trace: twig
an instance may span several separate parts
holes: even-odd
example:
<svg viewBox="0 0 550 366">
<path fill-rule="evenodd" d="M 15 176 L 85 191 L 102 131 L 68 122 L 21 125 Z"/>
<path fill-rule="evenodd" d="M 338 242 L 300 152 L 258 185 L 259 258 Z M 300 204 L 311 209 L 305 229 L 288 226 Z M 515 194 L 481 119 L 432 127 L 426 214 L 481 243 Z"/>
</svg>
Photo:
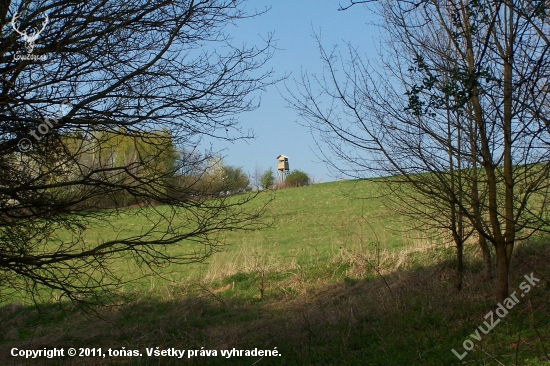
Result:
<svg viewBox="0 0 550 366">
<path fill-rule="evenodd" d="M 482 351 L 486 354 L 501 365 L 504 366 L 506 366 L 493 356 L 486 352 L 487 351 Z"/>
<path fill-rule="evenodd" d="M 210 294 L 211 295 L 217 300 L 224 305 L 227 310 L 231 316 L 233 315 L 231 310 L 225 300 L 219 296 L 212 292 L 207 288 L 199 284 L 199 287 Z"/>
</svg>

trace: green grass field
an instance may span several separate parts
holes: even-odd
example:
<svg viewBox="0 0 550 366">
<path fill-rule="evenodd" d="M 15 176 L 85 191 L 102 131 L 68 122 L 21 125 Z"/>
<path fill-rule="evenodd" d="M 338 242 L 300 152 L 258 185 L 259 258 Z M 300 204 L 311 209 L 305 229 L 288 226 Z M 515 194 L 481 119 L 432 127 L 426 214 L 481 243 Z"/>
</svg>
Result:
<svg viewBox="0 0 550 366">
<path fill-rule="evenodd" d="M 463 291 L 457 292 L 453 286 L 454 267 L 452 246 L 433 238 L 434 234 L 409 231 L 403 218 L 386 209 L 380 199 L 359 199 L 376 195 L 376 188 L 371 181 L 345 181 L 276 191 L 265 218 L 274 223 L 270 229 L 256 232 L 228 232 L 224 250 L 213 255 L 206 263 L 166 268 L 165 279 L 148 277 L 122 289 L 116 306 L 96 308 L 96 313 L 85 312 L 66 303 L 43 304 L 37 308 L 19 303 L 8 304 L 0 308 L 0 364 L 75 365 L 317 365 L 547 365 L 550 360 L 550 251 L 545 237 L 537 237 L 519 244 L 512 262 L 510 289 L 517 292 L 525 274 L 534 273 L 540 281 L 489 333 L 476 340 L 470 336 L 486 319 L 488 312 L 495 310 L 492 284 L 483 282 L 480 254 L 474 244 L 466 246 L 466 268 Z M 132 357 L 65 357 L 29 360 L 9 355 L 13 346 L 21 349 L 60 348 L 101 348 L 104 354 L 108 350 L 137 350 L 143 355 Z M 111 225 L 132 234 L 148 223 L 136 219 L 130 210 Z M 276 349 L 281 356 L 220 356 L 221 350 L 272 350 Z M 147 349 L 197 350 L 196 357 L 147 356 Z M 105 228 L 91 228 L 87 234 L 87 241 L 110 235 Z M 461 361 L 450 350 L 464 352 L 463 341 L 472 340 L 473 348 Z M 217 350 L 218 356 L 200 356 L 201 346 L 203 350 Z M 268 194 L 258 199 L 254 205 L 268 198 Z M 185 250 L 187 243 L 172 250 Z M 123 273 L 129 269 L 121 265 L 118 270 Z"/>
<path fill-rule="evenodd" d="M 247 205 L 251 210 L 272 198 L 263 220 L 272 224 L 269 229 L 253 232 L 229 231 L 225 233 L 225 245 L 203 264 L 192 264 L 184 266 L 171 266 L 163 271 L 164 276 L 174 282 L 186 282 L 209 281 L 240 272 L 250 272 L 261 263 L 272 268 L 295 268 L 329 261 L 344 251 L 373 247 L 391 251 L 396 251 L 430 244 L 426 234 L 408 230 L 402 219 L 384 207 L 380 199 L 368 199 L 377 195 L 376 186 L 368 180 L 324 183 L 306 187 L 272 191 L 262 194 Z M 139 209 L 129 209 L 118 217 L 109 220 L 109 225 L 89 228 L 85 234 L 86 240 L 92 243 L 100 242 L 117 236 L 124 237 L 138 236 L 156 221 L 155 216 L 147 217 L 136 215 Z M 148 277 L 124 287 L 128 290 L 138 288 L 144 289 L 166 283 L 165 279 Z M 139 275 L 137 268 L 125 260 L 112 266 L 127 277 L 132 273 Z M 180 253 L 203 249 L 190 241 L 171 246 L 170 251 Z M 61 239 L 71 240 L 70 235 L 61 233 Z M 167 210 L 161 206 L 155 209 L 162 213 Z"/>
</svg>

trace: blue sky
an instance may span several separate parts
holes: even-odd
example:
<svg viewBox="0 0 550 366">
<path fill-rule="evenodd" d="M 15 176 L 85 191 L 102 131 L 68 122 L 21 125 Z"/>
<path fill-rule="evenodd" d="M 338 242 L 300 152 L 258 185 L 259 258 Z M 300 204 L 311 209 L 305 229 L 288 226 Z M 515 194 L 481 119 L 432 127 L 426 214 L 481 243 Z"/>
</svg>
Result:
<svg viewBox="0 0 550 366">
<path fill-rule="evenodd" d="M 337 43 L 344 52 L 346 42 L 351 42 L 366 57 L 377 58 L 377 52 L 375 46 L 379 33 L 378 28 L 372 24 L 377 18 L 362 6 L 355 6 L 345 11 L 338 11 L 339 4 L 348 5 L 348 0 L 335 1 L 331 0 L 249 0 L 246 4 L 246 9 L 251 12 L 255 9 L 260 11 L 267 6 L 272 8 L 267 13 L 258 18 L 239 21 L 235 27 L 228 27 L 227 32 L 234 37 L 234 45 L 244 42 L 261 45 L 269 32 L 274 32 L 274 37 L 277 41 L 277 50 L 267 66 L 273 68 L 276 77 L 291 74 L 285 83 L 290 89 L 294 89 L 294 79 L 300 79 L 301 71 L 311 74 L 322 73 L 323 65 L 320 59 L 316 41 L 313 37 L 314 32 L 320 34 L 323 46 L 330 48 Z M 257 110 L 239 116 L 244 131 L 252 128 L 257 138 L 248 142 L 241 141 L 231 144 L 213 142 L 215 149 L 223 149 L 226 164 L 243 167 L 245 171 L 252 173 L 257 165 L 263 170 L 276 167 L 276 158 L 280 153 L 289 157 L 290 170 L 297 169 L 304 171 L 317 181 L 327 182 L 335 180 L 326 167 L 315 155 L 315 141 L 308 130 L 298 123 L 300 119 L 295 110 L 289 108 L 280 93 L 286 93 L 285 85 L 281 83 L 276 87 L 270 87 L 261 96 L 261 106 Z"/>
</svg>

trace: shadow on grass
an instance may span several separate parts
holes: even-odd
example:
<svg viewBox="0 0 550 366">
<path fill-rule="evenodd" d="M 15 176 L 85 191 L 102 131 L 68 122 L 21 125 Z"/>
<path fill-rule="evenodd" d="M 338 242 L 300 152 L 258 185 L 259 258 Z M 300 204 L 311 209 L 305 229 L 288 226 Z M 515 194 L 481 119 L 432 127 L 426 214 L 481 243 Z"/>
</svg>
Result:
<svg viewBox="0 0 550 366">
<path fill-rule="evenodd" d="M 12 305 L 0 308 L 0 365 L 34 364 L 39 365 L 180 365 L 418 365 L 547 365 L 550 360 L 550 284 L 550 248 L 545 245 L 546 239 L 540 238 L 519 245 L 512 262 L 510 289 L 521 294 L 520 285 L 531 272 L 540 282 L 515 304 L 486 335 L 476 330 L 496 308 L 491 284 L 482 281 L 482 266 L 473 246 L 469 254 L 462 291 L 458 293 L 453 287 L 453 260 L 448 249 L 431 249 L 409 254 L 407 259 L 382 260 L 384 279 L 356 260 L 343 259 L 303 270 L 262 273 L 239 273 L 208 285 L 166 287 L 147 294 L 140 294 L 134 301 L 117 307 L 101 308 L 97 314 L 88 315 L 67 305 L 36 308 Z M 28 359 L 11 356 L 12 349 L 27 350 L 51 349 L 64 348 L 64 357 Z M 141 355 L 129 357 L 67 357 L 69 346 L 88 352 L 122 354 L 132 350 Z M 277 350 L 278 356 L 248 355 L 227 357 L 221 355 L 221 350 Z M 161 357 L 147 356 L 157 348 L 171 353 Z M 473 347 L 461 360 L 453 354 L 452 349 L 462 356 L 471 343 Z M 186 351 L 182 358 L 172 355 L 172 349 Z M 197 354 L 189 357 L 188 350 L 192 350 Z"/>
</svg>

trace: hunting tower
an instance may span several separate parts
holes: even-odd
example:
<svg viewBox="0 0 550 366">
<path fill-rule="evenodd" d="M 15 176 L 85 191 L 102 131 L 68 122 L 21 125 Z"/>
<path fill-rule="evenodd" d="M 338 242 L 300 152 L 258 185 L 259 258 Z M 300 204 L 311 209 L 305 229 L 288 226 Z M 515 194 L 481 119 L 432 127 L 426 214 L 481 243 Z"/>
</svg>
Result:
<svg viewBox="0 0 550 366">
<path fill-rule="evenodd" d="M 289 171 L 289 168 L 288 157 L 283 155 L 279 155 L 277 158 L 278 163 L 277 166 L 277 183 L 283 183 Z"/>
</svg>

